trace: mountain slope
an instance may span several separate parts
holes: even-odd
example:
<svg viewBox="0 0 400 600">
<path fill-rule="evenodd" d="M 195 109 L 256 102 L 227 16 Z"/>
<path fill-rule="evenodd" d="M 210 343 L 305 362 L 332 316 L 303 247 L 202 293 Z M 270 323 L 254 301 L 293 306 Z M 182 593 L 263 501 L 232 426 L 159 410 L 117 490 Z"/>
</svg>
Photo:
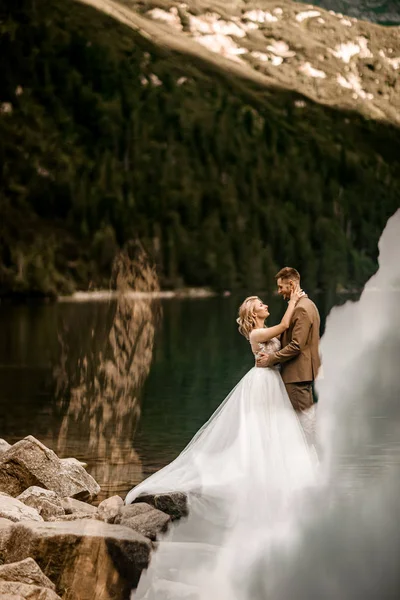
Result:
<svg viewBox="0 0 400 600">
<path fill-rule="evenodd" d="M 392 120 L 391 104 L 398 101 L 397 79 L 391 102 L 345 95 L 351 91 L 335 84 L 335 98 L 310 76 L 288 78 L 289 69 L 297 73 L 306 55 L 302 54 L 295 71 L 292 55 L 282 59 L 279 78 L 267 60 L 267 69 L 216 54 L 193 39 L 193 31 L 177 31 L 156 18 L 138 14 L 156 9 L 155 3 L 130 3 L 130 7 L 103 2 L 103 10 L 113 9 L 114 19 L 84 4 L 57 0 L 23 1 L 14 7 L 1 0 L 3 36 L 0 43 L 4 60 L 0 66 L 2 86 L 0 125 L 1 185 L 1 247 L 0 294 L 52 294 L 108 284 L 113 256 L 129 240 L 139 238 L 156 262 L 163 286 L 210 285 L 218 289 L 241 287 L 256 289 L 270 282 L 277 265 L 294 264 L 305 274 L 305 285 L 327 289 L 363 283 L 375 268 L 377 240 L 388 216 L 397 208 L 400 189 L 399 166 L 400 147 L 399 130 Z M 393 32 L 368 24 L 385 44 Z M 174 16 L 173 2 L 156 2 Z M 210 3 L 197 3 L 197 19 Z M 268 23 L 259 34 L 272 38 Z M 303 11 L 297 4 L 284 3 L 293 11 Z M 285 28 L 280 29 L 278 41 L 284 41 Z M 226 3 L 212 3 L 214 12 Z M 373 91 L 363 82 L 365 95 Z M 230 3 L 233 12 L 242 3 Z M 357 70 L 364 59 L 357 57 Z"/>
<path fill-rule="evenodd" d="M 279 86 L 285 89 L 298 91 L 314 100 L 345 109 L 355 109 L 370 117 L 385 119 L 400 124 L 400 99 L 398 74 L 400 70 L 400 27 L 385 28 L 311 6 L 288 0 L 240 1 L 226 3 L 192 0 L 184 4 L 178 0 L 138 2 L 131 0 L 81 0 L 86 4 L 95 7 L 151 39 L 159 45 L 195 56 L 200 56 L 239 76 L 269 87 Z"/>
</svg>

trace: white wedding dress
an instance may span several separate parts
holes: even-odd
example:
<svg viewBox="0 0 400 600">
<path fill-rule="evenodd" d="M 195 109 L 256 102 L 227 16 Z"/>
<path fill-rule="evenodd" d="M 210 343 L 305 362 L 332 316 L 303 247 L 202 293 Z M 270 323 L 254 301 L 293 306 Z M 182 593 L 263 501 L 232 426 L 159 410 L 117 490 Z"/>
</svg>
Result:
<svg viewBox="0 0 400 600">
<path fill-rule="evenodd" d="M 188 445 L 174 461 L 142 482 L 128 493 L 126 503 L 132 503 L 140 494 L 178 491 L 186 493 L 188 498 L 189 516 L 173 524 L 152 556 L 149 568 L 142 576 L 138 588 L 131 596 L 136 600 L 240 600 L 249 598 L 243 586 L 246 565 L 251 566 L 252 554 L 257 552 L 261 541 L 265 552 L 276 543 L 282 544 L 294 537 L 296 517 L 301 513 L 306 491 L 316 484 L 315 462 L 306 442 L 300 423 L 288 397 L 278 369 L 254 367 L 245 375 Z M 266 344 L 260 344 L 260 350 L 272 352 L 280 349 L 280 341 L 275 338 Z"/>
</svg>

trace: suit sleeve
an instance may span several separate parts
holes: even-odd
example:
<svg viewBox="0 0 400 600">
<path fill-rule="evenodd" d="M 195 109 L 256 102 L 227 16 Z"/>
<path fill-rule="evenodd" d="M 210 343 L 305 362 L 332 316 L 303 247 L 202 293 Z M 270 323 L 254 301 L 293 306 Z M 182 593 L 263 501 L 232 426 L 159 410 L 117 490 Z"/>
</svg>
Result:
<svg viewBox="0 0 400 600">
<path fill-rule="evenodd" d="M 289 361 L 299 355 L 306 345 L 309 334 L 312 324 L 307 311 L 303 307 L 299 307 L 296 311 L 293 318 L 294 322 L 292 332 L 292 338 L 289 344 L 284 347 L 279 351 L 270 355 L 268 363 L 271 366 Z"/>
</svg>

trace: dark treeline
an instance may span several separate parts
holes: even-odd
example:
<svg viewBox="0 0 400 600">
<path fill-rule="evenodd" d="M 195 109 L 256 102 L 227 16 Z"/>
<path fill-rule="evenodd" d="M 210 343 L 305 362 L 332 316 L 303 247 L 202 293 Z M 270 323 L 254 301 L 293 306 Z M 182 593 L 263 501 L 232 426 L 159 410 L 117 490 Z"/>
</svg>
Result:
<svg viewBox="0 0 400 600">
<path fill-rule="evenodd" d="M 397 159 L 400 155 L 399 132 L 395 128 L 308 102 L 299 106 L 295 95 L 284 90 L 268 91 L 232 77 L 227 71 L 151 46 L 147 40 L 88 7 L 60 0 L 21 0 L 11 3 L 1 0 L 0 121 L 0 167 L 1 237 L 0 294 L 52 294 L 108 284 L 113 259 L 118 249 L 132 239 L 139 239 L 157 264 L 163 287 L 208 285 L 217 289 L 266 288 L 277 268 L 290 263 L 304 274 L 306 287 L 327 289 L 362 285 L 376 267 L 378 239 L 386 221 L 399 205 L 400 179 Z"/>
</svg>

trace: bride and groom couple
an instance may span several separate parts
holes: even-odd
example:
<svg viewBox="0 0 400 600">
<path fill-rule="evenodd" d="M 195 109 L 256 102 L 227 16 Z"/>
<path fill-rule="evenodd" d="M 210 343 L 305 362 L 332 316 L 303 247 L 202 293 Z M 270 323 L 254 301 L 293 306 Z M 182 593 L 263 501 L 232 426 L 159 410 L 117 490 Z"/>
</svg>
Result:
<svg viewBox="0 0 400 600">
<path fill-rule="evenodd" d="M 186 598 L 201 600 L 218 600 L 246 598 L 243 553 L 249 563 L 255 548 L 269 548 L 278 539 L 282 541 L 293 529 L 294 516 L 300 513 L 305 492 L 316 485 L 316 455 L 314 447 L 314 415 L 312 387 L 320 366 L 319 349 L 319 334 L 320 320 L 317 308 L 300 287 L 300 275 L 295 269 L 286 267 L 276 274 L 278 293 L 289 303 L 280 324 L 268 328 L 263 324 L 269 315 L 268 306 L 255 296 L 247 297 L 240 307 L 238 319 L 239 331 L 249 341 L 256 363 L 229 394 L 212 416 L 175 460 L 131 490 L 125 499 L 127 504 L 137 501 L 140 495 L 167 492 L 184 492 L 188 505 L 188 517 L 173 524 L 169 531 L 159 542 L 147 572 L 143 573 L 138 588 L 131 597 L 160 600 Z"/>
</svg>

